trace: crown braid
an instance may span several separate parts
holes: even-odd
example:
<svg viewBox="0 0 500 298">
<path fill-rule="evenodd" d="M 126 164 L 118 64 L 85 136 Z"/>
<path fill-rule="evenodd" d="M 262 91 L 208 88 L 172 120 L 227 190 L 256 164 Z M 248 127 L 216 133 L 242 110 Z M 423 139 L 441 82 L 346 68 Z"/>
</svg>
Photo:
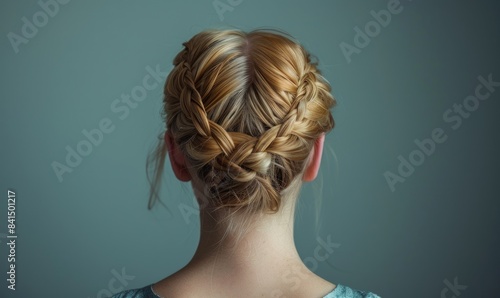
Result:
<svg viewBox="0 0 500 298">
<path fill-rule="evenodd" d="M 277 211 L 281 203 L 281 193 L 303 169 L 315 139 L 322 133 L 333 128 L 333 118 L 328 110 L 334 103 L 329 86 L 322 78 L 307 54 L 295 80 L 291 80 L 291 92 L 283 92 L 274 86 L 259 73 L 254 61 L 248 58 L 248 52 L 238 53 L 229 53 L 211 68 L 205 67 L 206 61 L 215 61 L 215 55 L 198 58 L 204 47 L 217 46 L 216 42 L 208 40 L 196 50 L 192 50 L 194 41 L 184 43 L 184 50 L 179 53 L 174 60 L 175 67 L 169 76 L 165 89 L 165 108 L 167 116 L 167 125 L 174 133 L 174 137 L 184 151 L 189 162 L 197 171 L 198 178 L 205 183 L 204 193 L 212 205 L 218 208 L 231 207 L 249 207 L 254 210 Z M 226 88 L 223 79 L 231 77 L 233 69 L 229 65 L 239 58 L 245 59 L 244 68 L 248 78 L 256 79 L 262 86 L 254 89 L 248 81 L 241 87 L 223 98 L 209 99 L 211 92 Z M 212 119 L 207 111 L 217 110 L 218 105 L 226 104 L 225 109 L 239 109 L 228 104 L 232 100 L 252 109 L 267 124 L 260 134 L 248 128 L 237 130 L 233 127 L 248 125 L 247 121 L 249 111 L 237 110 L 225 118 L 240 117 L 239 119 L 225 119 L 217 122 Z M 259 106 L 263 89 L 269 94 L 287 99 L 279 102 L 279 108 L 269 101 L 270 108 Z M 281 114 L 280 109 L 284 110 L 284 115 L 273 124 L 266 112 Z M 229 130 L 222 125 L 224 121 L 236 124 Z M 205 106 L 204 101 L 211 104 Z"/>
</svg>

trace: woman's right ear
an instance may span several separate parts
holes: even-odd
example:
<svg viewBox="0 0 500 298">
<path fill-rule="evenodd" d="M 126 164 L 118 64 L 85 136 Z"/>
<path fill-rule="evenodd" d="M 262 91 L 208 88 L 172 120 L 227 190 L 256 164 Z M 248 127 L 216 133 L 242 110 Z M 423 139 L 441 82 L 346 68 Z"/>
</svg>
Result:
<svg viewBox="0 0 500 298">
<path fill-rule="evenodd" d="M 167 130 L 164 137 L 167 148 L 170 161 L 173 171 L 175 175 L 180 181 L 187 182 L 191 180 L 191 176 L 188 170 L 185 158 L 175 141 L 171 133 Z"/>
</svg>

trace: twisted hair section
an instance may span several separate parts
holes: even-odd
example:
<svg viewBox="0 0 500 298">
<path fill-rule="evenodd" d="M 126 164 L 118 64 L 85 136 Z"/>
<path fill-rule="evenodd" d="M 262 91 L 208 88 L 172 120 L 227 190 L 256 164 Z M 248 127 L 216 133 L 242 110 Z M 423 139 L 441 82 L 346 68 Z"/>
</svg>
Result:
<svg viewBox="0 0 500 298">
<path fill-rule="evenodd" d="M 203 187 L 202 193 L 211 207 L 235 210 L 244 209 L 248 212 L 277 212 L 282 204 L 282 192 L 300 179 L 316 139 L 334 127 L 334 120 L 329 110 L 337 103 L 331 94 L 331 87 L 321 74 L 308 52 L 298 43 L 279 31 L 258 30 L 247 33 L 239 30 L 208 30 L 198 34 L 183 44 L 184 48 L 175 56 L 173 69 L 167 79 L 164 90 L 164 115 L 167 128 L 171 133 L 195 176 Z"/>
</svg>

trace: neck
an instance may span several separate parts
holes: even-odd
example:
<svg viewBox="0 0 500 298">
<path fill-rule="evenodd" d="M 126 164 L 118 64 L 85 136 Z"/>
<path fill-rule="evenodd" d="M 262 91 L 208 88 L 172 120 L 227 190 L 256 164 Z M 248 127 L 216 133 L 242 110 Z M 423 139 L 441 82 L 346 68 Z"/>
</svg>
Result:
<svg viewBox="0 0 500 298">
<path fill-rule="evenodd" d="M 284 205 L 276 214 L 256 215 L 250 219 L 251 224 L 242 236 L 237 233 L 228 232 L 227 226 L 221 225 L 219 219 L 211 213 L 200 211 L 200 221 L 201 225 L 199 245 L 192 259 L 185 268 L 190 272 L 203 272 L 199 276 L 209 276 L 212 283 L 211 287 L 219 285 L 230 285 L 239 290 L 247 287 L 249 291 L 256 288 L 261 289 L 266 293 L 271 293 L 287 286 L 283 282 L 287 276 L 297 278 L 301 286 L 311 279 L 312 274 L 302 261 L 295 246 L 293 229 L 294 223 L 294 203 Z"/>
<path fill-rule="evenodd" d="M 227 226 L 221 223 L 219 216 L 207 211 L 201 210 L 200 215 L 200 241 L 192 262 L 197 262 L 201 260 L 210 260 L 216 262 L 221 266 L 228 266 L 237 273 L 240 270 L 246 270 L 260 266 L 264 267 L 268 270 L 269 264 L 279 262 L 301 261 L 295 246 L 293 229 L 294 225 L 294 204 L 291 202 L 285 205 L 275 214 L 269 214 L 255 215 L 246 219 L 249 223 L 246 230 L 241 234 L 241 231 L 234 231 Z M 236 221 L 240 219 L 235 218 Z"/>
<path fill-rule="evenodd" d="M 315 293 L 321 297 L 332 290 L 333 284 L 317 276 L 304 265 L 295 247 L 293 230 L 294 222 L 295 198 L 284 201 L 278 212 L 274 214 L 255 215 L 249 219 L 250 225 L 242 235 L 223 225 L 220 216 L 201 208 L 200 213 L 200 241 L 194 256 L 186 266 L 172 276 L 166 279 L 164 284 L 165 294 L 188 291 L 193 297 L 202 295 L 193 288 L 193 284 L 201 289 L 205 289 L 202 296 L 211 297 L 233 297 L 238 296 L 242 293 L 249 293 L 253 296 L 266 297 L 307 297 Z M 161 284 L 156 289 L 162 291 Z"/>
<path fill-rule="evenodd" d="M 246 272 L 251 268 L 256 271 L 263 270 L 269 270 L 269 264 L 286 263 L 292 262 L 303 264 L 296 249 L 294 241 L 294 219 L 295 205 L 301 186 L 290 188 L 282 193 L 282 202 L 278 211 L 272 214 L 266 213 L 246 215 L 236 215 L 232 218 L 232 222 L 222 220 L 227 214 L 215 212 L 208 208 L 200 208 L 200 239 L 199 244 L 190 264 L 211 262 L 214 267 L 226 267 L 236 274 L 241 271 Z M 203 202 L 204 195 L 199 192 L 197 187 L 193 187 L 194 192 L 199 201 Z M 242 231 L 239 226 L 244 227 Z M 208 204 L 200 204 L 203 206 Z"/>
</svg>

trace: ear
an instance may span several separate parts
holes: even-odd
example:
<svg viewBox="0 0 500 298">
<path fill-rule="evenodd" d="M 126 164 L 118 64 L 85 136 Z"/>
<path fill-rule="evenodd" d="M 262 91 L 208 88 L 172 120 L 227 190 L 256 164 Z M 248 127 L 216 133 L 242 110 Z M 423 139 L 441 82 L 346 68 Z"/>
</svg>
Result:
<svg viewBox="0 0 500 298">
<path fill-rule="evenodd" d="M 187 168 L 185 158 L 181 151 L 180 151 L 178 146 L 175 142 L 173 137 L 170 132 L 171 131 L 166 131 L 165 136 L 164 136 L 168 151 L 168 154 L 173 171 L 176 177 L 181 181 L 186 182 L 191 180 L 191 176 Z"/>
<path fill-rule="evenodd" d="M 314 147 L 311 153 L 312 156 L 304 172 L 304 174 L 302 180 L 306 182 L 309 182 L 314 180 L 317 176 L 320 166 L 322 155 L 324 145 L 325 135 L 326 134 L 322 134 L 321 136 L 317 138 L 315 142 Z"/>
</svg>

